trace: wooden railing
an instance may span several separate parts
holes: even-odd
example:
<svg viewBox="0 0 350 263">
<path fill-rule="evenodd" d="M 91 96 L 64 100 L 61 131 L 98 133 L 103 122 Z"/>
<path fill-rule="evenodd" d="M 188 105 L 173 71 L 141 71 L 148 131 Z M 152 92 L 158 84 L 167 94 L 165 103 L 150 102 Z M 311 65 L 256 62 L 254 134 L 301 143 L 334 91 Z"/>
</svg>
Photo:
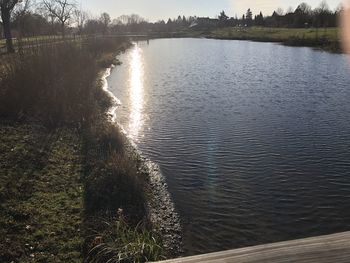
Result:
<svg viewBox="0 0 350 263">
<path fill-rule="evenodd" d="M 16 52 L 22 49 L 45 46 L 46 45 L 52 45 L 61 43 L 66 42 L 81 42 L 82 40 L 98 38 L 116 38 L 120 37 L 139 38 L 146 38 L 149 36 L 144 34 L 140 35 L 118 34 L 119 35 L 66 35 L 63 39 L 63 37 L 59 35 L 45 36 L 39 36 L 23 38 L 13 38 L 13 45 Z M 3 54 L 7 52 L 5 39 L 0 39 L 0 54 Z"/>
<path fill-rule="evenodd" d="M 257 246 L 202 255 L 195 256 L 163 261 L 161 263 L 195 263 L 199 262 L 214 263 L 228 262 L 237 263 L 350 263 L 350 232 L 345 232 L 343 233 L 316 237 L 277 243 Z"/>
</svg>

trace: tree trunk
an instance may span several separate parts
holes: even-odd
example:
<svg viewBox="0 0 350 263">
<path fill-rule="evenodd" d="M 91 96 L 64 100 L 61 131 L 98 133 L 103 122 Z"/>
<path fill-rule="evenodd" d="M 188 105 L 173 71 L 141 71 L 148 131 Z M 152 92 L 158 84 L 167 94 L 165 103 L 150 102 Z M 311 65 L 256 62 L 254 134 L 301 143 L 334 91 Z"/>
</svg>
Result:
<svg viewBox="0 0 350 263">
<path fill-rule="evenodd" d="M 61 24 L 62 30 L 61 28 L 62 32 L 62 36 L 64 40 L 65 38 L 65 22 L 62 21 Z"/>
<path fill-rule="evenodd" d="M 12 53 L 15 52 L 13 45 L 12 38 L 10 20 L 10 12 L 9 10 L 5 8 L 1 8 L 1 15 L 3 23 L 4 35 L 6 42 L 7 51 L 8 53 Z"/>
</svg>

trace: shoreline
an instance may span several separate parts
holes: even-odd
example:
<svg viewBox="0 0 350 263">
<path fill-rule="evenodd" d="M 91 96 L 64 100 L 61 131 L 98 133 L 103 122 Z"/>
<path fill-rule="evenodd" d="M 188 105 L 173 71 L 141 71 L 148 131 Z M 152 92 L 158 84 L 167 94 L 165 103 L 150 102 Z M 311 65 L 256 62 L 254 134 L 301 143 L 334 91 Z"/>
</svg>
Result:
<svg viewBox="0 0 350 263">
<path fill-rule="evenodd" d="M 165 177 L 161 173 L 159 165 L 143 156 L 142 153 L 132 141 L 124 133 L 125 146 L 127 154 L 137 160 L 138 168 L 138 172 L 146 179 L 146 183 L 144 189 L 146 196 L 145 204 L 146 208 L 147 216 L 154 228 L 153 230 L 161 237 L 166 256 L 169 257 L 176 257 L 181 255 L 182 251 L 182 230 L 179 216 L 177 212 L 172 198 L 169 192 Z"/>
<path fill-rule="evenodd" d="M 258 27 L 250 27 L 248 28 L 222 28 L 202 33 L 208 38 L 234 40 L 242 40 L 258 42 L 264 42 L 277 43 L 288 46 L 301 47 L 309 47 L 333 53 L 343 53 L 339 36 L 339 28 L 280 28 Z"/>
<path fill-rule="evenodd" d="M 154 228 L 153 230 L 161 237 L 166 254 L 169 257 L 175 257 L 180 256 L 183 251 L 182 246 L 182 230 L 180 220 L 180 218 L 175 209 L 175 205 L 169 192 L 165 177 L 161 173 L 159 165 L 143 156 L 142 152 L 138 149 L 136 144 L 130 139 L 122 126 L 116 120 L 116 111 L 121 101 L 109 90 L 108 81 L 107 79 L 116 65 L 112 64 L 109 68 L 106 69 L 102 77 L 103 85 L 103 90 L 107 92 L 112 98 L 115 104 L 110 109 L 108 112 L 110 118 L 109 123 L 121 131 L 123 138 L 122 138 L 127 155 L 132 159 L 136 160 L 138 171 L 146 181 L 144 188 L 146 195 L 145 203 L 148 221 L 149 220 Z"/>
<path fill-rule="evenodd" d="M 332 41 L 332 45 L 321 45 L 318 43 L 310 42 L 306 42 L 305 43 L 303 39 L 298 39 L 292 40 L 294 39 L 286 40 L 275 40 L 267 38 L 267 39 L 244 38 L 234 38 L 216 37 L 209 36 L 203 38 L 209 39 L 222 40 L 243 41 L 247 41 L 265 43 L 271 43 L 278 44 L 290 47 L 300 47 L 311 48 L 315 50 L 327 52 L 335 54 L 345 54 L 341 48 L 340 46 L 340 42 L 333 42 Z"/>
<path fill-rule="evenodd" d="M 296 47 L 308 47 L 332 53 L 344 54 L 341 46 L 341 42 L 339 36 L 339 28 L 280 28 L 258 27 L 243 28 L 227 27 L 226 28 L 189 30 L 188 31 L 154 34 L 149 36 L 150 39 L 173 38 L 201 38 L 223 40 L 228 40 L 247 41 L 271 43 L 276 43 L 287 46 Z"/>
<path fill-rule="evenodd" d="M 76 104 L 73 99 L 66 107 L 64 97 L 60 97 L 52 103 L 41 105 L 38 109 L 62 106 L 62 110 L 69 110 L 72 115 L 62 114 L 58 120 L 55 115 L 42 115 L 43 111 L 28 107 L 18 115 L 17 108 L 25 97 L 5 97 L 12 108 L 3 103 L 0 121 L 1 145 L 6 150 L 1 153 L 1 168 L 3 172 L 0 177 L 0 200 L 1 204 L 0 221 L 4 226 L 0 232 L 0 237 L 6 241 L 0 245 L 0 261 L 9 262 L 15 261 L 76 262 L 91 262 L 109 260 L 113 257 L 122 257 L 129 261 L 143 262 L 147 260 L 159 260 L 179 253 L 181 240 L 179 219 L 174 211 L 174 206 L 162 180 L 155 179 L 159 175 L 136 150 L 126 138 L 121 129 L 111 123 L 109 112 L 116 102 L 106 90 L 103 82 L 112 64 L 118 64 L 117 55 L 131 46 L 129 40 L 99 40 L 99 42 L 90 42 L 81 49 L 73 43 L 39 49 L 37 53 L 30 53 L 20 60 L 18 55 L 14 54 L 16 74 L 11 71 L 5 76 L 11 88 L 5 89 L 5 93 L 14 89 L 22 93 L 22 87 L 26 87 L 26 92 L 32 95 L 36 87 L 28 86 L 26 81 L 17 83 L 16 80 L 21 77 L 36 78 L 29 71 L 34 60 L 47 70 L 55 69 L 59 72 L 49 75 L 50 82 L 38 83 L 39 89 L 66 89 L 73 92 L 77 101 L 86 101 L 85 108 L 73 108 Z M 61 52 L 65 53 L 68 49 L 72 52 L 71 57 L 78 56 L 69 64 L 74 70 L 67 68 Z M 54 77 L 58 75 L 62 76 L 63 84 L 46 87 L 47 83 L 56 83 Z M 170 215 L 167 226 L 162 223 L 166 214 Z M 168 208 L 164 211 L 160 210 L 158 203 Z M 51 93 L 45 93 L 45 98 L 50 99 Z M 89 50 L 97 53 L 89 57 Z M 85 93 L 78 92 L 82 86 Z M 64 67 L 56 66 L 60 61 Z M 81 67 L 82 63 L 88 63 L 85 67 Z M 74 71 L 80 74 L 70 75 Z M 179 251 L 170 250 L 177 247 Z"/>
</svg>

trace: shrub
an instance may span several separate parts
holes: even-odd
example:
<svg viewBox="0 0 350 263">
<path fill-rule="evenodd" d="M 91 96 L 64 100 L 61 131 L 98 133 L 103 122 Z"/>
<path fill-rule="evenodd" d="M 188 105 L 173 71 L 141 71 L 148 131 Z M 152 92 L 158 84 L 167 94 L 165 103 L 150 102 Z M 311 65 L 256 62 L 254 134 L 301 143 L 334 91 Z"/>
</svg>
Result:
<svg viewBox="0 0 350 263">
<path fill-rule="evenodd" d="M 0 115 L 19 119 L 28 116 L 42 119 L 49 126 L 57 126 L 63 124 L 71 123 L 81 125 L 95 118 L 99 110 L 95 109 L 102 104 L 106 109 L 110 106 L 111 100 L 106 93 L 102 92 L 96 83 L 96 77 L 100 69 L 97 57 L 104 51 L 115 51 L 123 43 L 124 39 L 104 39 L 87 39 L 80 42 L 65 42 L 58 44 L 54 44 L 28 49 L 23 52 L 9 56 L 2 64 L 0 82 Z"/>
</svg>

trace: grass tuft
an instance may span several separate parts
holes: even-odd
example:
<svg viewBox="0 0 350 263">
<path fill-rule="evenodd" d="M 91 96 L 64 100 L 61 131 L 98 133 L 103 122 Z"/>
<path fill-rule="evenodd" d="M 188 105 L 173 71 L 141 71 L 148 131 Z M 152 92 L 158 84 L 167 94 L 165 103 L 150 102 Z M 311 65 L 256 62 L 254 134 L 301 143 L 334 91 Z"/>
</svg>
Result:
<svg viewBox="0 0 350 263">
<path fill-rule="evenodd" d="M 104 221 L 105 226 L 104 231 L 96 234 L 93 239 L 92 248 L 90 249 L 87 261 L 93 263 L 101 263 L 108 262 L 112 263 L 127 262 L 141 262 L 154 261 L 164 259 L 162 255 L 162 248 L 159 244 L 159 239 L 155 234 L 148 230 L 146 226 L 142 223 L 137 224 L 136 227 L 130 227 L 123 215 L 123 210 L 119 208 L 117 218 Z"/>
</svg>

